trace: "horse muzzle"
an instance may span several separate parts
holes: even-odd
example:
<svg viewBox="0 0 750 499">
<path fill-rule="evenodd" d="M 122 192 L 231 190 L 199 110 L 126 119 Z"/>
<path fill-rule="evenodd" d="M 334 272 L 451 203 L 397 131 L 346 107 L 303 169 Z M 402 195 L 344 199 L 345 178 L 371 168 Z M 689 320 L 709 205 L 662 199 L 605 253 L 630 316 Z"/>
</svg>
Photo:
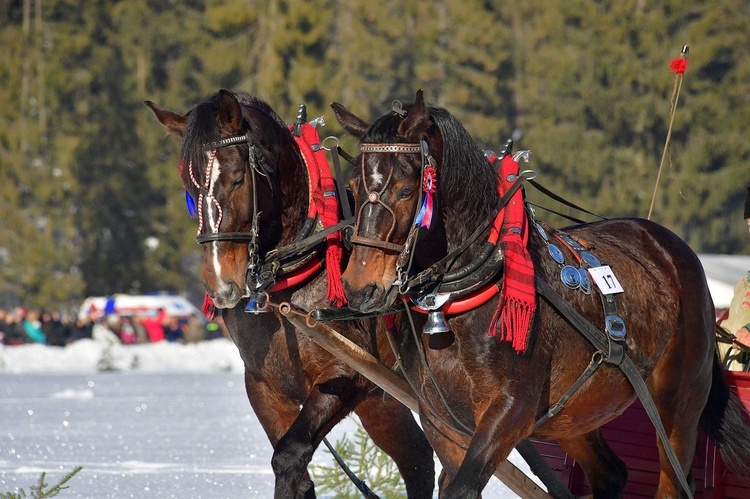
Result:
<svg viewBox="0 0 750 499">
<path fill-rule="evenodd" d="M 222 309 L 230 309 L 235 307 L 246 294 L 237 284 L 233 282 L 223 283 L 216 289 L 212 289 L 204 285 L 209 295 L 212 299 L 216 307 Z"/>
</svg>

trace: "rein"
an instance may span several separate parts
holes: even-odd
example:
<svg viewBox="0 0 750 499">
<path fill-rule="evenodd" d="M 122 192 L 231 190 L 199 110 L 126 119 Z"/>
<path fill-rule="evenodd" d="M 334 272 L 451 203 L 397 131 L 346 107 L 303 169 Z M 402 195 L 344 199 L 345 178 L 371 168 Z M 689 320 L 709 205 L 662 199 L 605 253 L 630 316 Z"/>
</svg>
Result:
<svg viewBox="0 0 750 499">
<path fill-rule="evenodd" d="M 619 367 L 630 383 L 642 404 L 655 428 L 670 463 L 684 492 L 688 497 L 692 497 L 688 483 L 678 459 L 668 437 L 650 393 L 636 366 L 625 352 L 612 353 L 613 346 L 622 349 L 621 345 L 609 341 L 608 337 L 593 325 L 558 294 L 556 290 L 543 280 L 537 278 L 537 292 L 543 297 L 600 352 L 604 354 L 604 362 L 610 360 L 611 364 Z M 617 362 L 611 360 L 617 358 Z"/>
</svg>

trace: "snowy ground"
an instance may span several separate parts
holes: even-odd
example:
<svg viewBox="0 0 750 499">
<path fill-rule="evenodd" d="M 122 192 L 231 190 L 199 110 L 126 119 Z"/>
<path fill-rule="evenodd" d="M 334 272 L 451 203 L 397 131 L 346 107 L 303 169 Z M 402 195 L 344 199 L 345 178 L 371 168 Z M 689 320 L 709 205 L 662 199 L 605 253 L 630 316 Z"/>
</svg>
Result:
<svg viewBox="0 0 750 499">
<path fill-rule="evenodd" d="M 197 344 L 109 345 L 83 340 L 64 348 L 31 345 L 0 348 L 0 494 L 24 488 L 27 493 L 42 471 L 47 473 L 48 483 L 53 483 L 76 466 L 83 466 L 83 471 L 69 482 L 70 488 L 58 496 L 62 498 L 215 498 L 272 497 L 274 478 L 269 464 L 272 450 L 245 397 L 241 362 L 232 342 L 221 339 Z M 485 491 L 484 497 L 506 498 L 517 497 L 494 477 Z M 332 443 L 356 429 L 355 422 L 348 418 L 328 437 Z M 330 455 L 321 445 L 314 457 L 314 463 L 334 465 Z M 510 459 L 524 470 L 528 469 L 515 452 Z"/>
</svg>

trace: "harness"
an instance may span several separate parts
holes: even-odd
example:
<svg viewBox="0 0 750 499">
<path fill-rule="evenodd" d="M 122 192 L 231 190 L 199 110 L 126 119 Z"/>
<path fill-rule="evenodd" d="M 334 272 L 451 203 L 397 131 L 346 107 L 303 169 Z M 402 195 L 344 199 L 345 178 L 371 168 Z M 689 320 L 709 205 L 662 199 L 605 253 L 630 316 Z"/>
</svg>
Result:
<svg viewBox="0 0 750 499">
<path fill-rule="evenodd" d="M 262 256 L 258 254 L 259 221 L 260 213 L 258 206 L 257 177 L 263 177 L 273 194 L 277 175 L 276 168 L 269 165 L 261 152 L 254 143 L 251 131 L 223 138 L 203 146 L 209 157 L 203 184 L 197 181 L 194 174 L 192 160 L 188 166 L 188 176 L 199 191 L 197 215 L 199 220 L 196 241 L 202 245 L 213 241 L 248 242 L 248 261 L 246 283 L 251 296 L 245 312 L 258 313 L 264 310 L 263 306 L 269 293 L 279 291 L 303 283 L 322 269 L 322 258 L 316 249 L 325 239 L 329 243 L 326 255 L 329 259 L 329 298 L 339 307 L 343 299 L 343 290 L 340 283 L 340 237 L 337 233 L 352 220 L 338 221 L 338 203 L 335 188 L 315 127 L 319 123 L 324 124 L 322 117 L 307 123 L 305 105 L 301 104 L 294 124 L 289 127 L 308 172 L 309 205 L 307 217 L 292 242 L 285 246 L 271 250 Z M 246 232 L 219 232 L 223 214 L 220 204 L 210 189 L 213 166 L 218 148 L 247 144 L 252 186 L 252 221 L 250 230 Z M 204 200 L 211 203 L 217 208 L 218 216 L 212 232 L 204 234 Z M 204 312 L 213 313 L 210 298 L 206 297 Z M 315 203 L 318 197 L 322 198 L 321 202 Z"/>
<path fill-rule="evenodd" d="M 363 144 L 361 172 L 367 199 L 358 212 L 354 235 L 352 242 L 399 253 L 396 285 L 400 292 L 416 304 L 415 310 L 430 313 L 461 313 L 475 307 L 458 306 L 456 299 L 471 293 L 473 304 L 480 305 L 499 292 L 494 281 L 480 293 L 476 290 L 495 276 L 503 264 L 502 250 L 497 247 L 498 219 L 482 222 L 469 239 L 449 255 L 416 276 L 409 277 L 409 270 L 414 254 L 419 224 L 413 224 L 403 246 L 391 241 L 396 222 L 395 214 L 381 199 L 393 175 L 392 169 L 380 189 L 369 189 L 365 182 L 364 153 L 420 154 L 422 159 L 422 179 L 428 167 L 434 166 L 434 159 L 429 153 L 425 140 L 418 144 Z M 605 316 L 604 333 L 593 325 L 577 311 L 549 284 L 537 276 L 535 286 L 538 293 L 576 328 L 594 347 L 595 351 L 589 364 L 579 378 L 534 425 L 535 430 L 560 412 L 571 397 L 598 369 L 604 363 L 618 367 L 630 382 L 653 424 L 680 485 L 688 497 L 692 497 L 689 486 L 646 385 L 637 368 L 623 348 L 626 335 L 625 323 L 618 314 L 614 293 L 600 292 Z M 553 230 L 535 222 L 536 229 L 545 241 L 551 258 L 561 267 L 560 279 L 569 288 L 589 295 L 594 291 L 589 276 L 589 270 L 602 268 L 601 263 L 588 247 L 563 232 Z M 364 207 L 378 203 L 394 218 L 385 240 L 364 237 L 358 234 Z M 440 275 L 438 271 L 468 248 L 492 225 L 487 241 L 474 261 L 455 272 Z M 565 257 L 557 245 L 551 242 L 547 232 L 551 233 L 558 243 L 570 252 L 577 266 L 565 265 Z M 311 316 L 316 320 L 332 320 L 344 318 L 344 314 L 334 314 L 318 311 Z M 500 199 L 498 210 L 503 207 L 513 193 L 509 192 Z M 520 175 L 511 187 L 516 190 L 527 177 Z M 513 146 L 510 140 L 501 154 L 509 154 Z M 433 382 L 446 407 L 445 401 L 437 384 Z M 423 352 L 422 361 L 430 372 Z M 445 305 L 452 300 L 455 308 Z M 423 188 L 418 206 L 422 205 Z M 423 342 L 416 340 L 420 350 Z M 392 310 L 378 312 L 382 315 Z"/>
</svg>

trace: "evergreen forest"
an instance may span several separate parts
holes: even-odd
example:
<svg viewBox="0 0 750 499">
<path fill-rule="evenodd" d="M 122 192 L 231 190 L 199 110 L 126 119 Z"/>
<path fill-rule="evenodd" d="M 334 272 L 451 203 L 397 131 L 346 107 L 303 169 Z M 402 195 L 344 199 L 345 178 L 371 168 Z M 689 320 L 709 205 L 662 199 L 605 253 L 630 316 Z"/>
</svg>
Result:
<svg viewBox="0 0 750 499">
<path fill-rule="evenodd" d="M 343 135 L 328 105 L 336 100 L 367 120 L 388 112 L 394 99 L 410 102 L 421 87 L 429 104 L 445 107 L 462 121 L 483 148 L 498 151 L 509 136 L 516 140 L 516 149 L 532 150 L 530 168 L 538 172 L 537 181 L 561 196 L 604 216 L 647 216 L 665 144 L 678 79 L 669 66 L 688 44 L 688 67 L 681 81 L 671 134 L 651 218 L 673 230 L 700 253 L 750 253 L 750 239 L 742 215 L 750 174 L 750 0 L 687 2 L 680 0 L 432 0 L 0 0 L 0 306 L 70 306 L 88 295 L 174 291 L 200 297 L 200 248 L 195 242 L 196 222 L 188 217 L 178 171 L 179 139 L 167 135 L 142 102 L 147 99 L 180 114 L 222 88 L 246 90 L 264 99 L 287 121 L 293 121 L 298 104 L 306 103 L 310 117 L 324 116 L 327 124 L 320 135 Z M 587 220 L 591 218 L 560 206 L 528 187 L 529 200 Z M 570 222 L 539 209 L 536 216 L 560 227 Z M 346 137 L 343 148 L 355 153 L 357 143 Z"/>
</svg>

